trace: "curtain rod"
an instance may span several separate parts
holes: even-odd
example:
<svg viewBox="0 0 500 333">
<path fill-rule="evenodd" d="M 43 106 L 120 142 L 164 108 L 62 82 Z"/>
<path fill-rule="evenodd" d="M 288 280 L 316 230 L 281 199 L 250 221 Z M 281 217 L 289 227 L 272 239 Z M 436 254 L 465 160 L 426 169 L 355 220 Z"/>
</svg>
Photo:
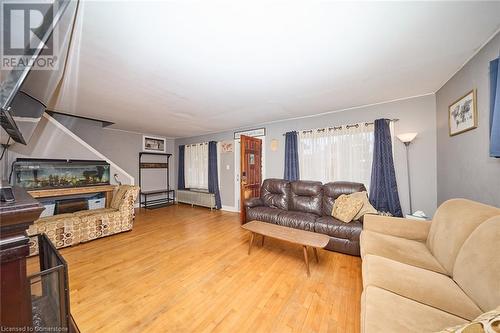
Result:
<svg viewBox="0 0 500 333">
<path fill-rule="evenodd" d="M 204 145 L 208 145 L 209 142 L 203 142 L 199 143 L 196 143 L 183 145 L 186 146 L 191 146 Z"/>
<path fill-rule="evenodd" d="M 361 124 L 363 124 L 363 122 L 359 123 L 353 124 L 334 126 L 332 127 L 320 128 L 305 130 L 299 130 L 296 132 L 303 132 L 303 133 L 315 131 L 338 130 L 343 128 L 344 127 L 348 129 L 349 128 L 353 127 L 357 127 Z M 365 127 L 366 126 L 369 126 L 374 124 L 374 122 L 364 122 Z M 393 119 L 388 119 L 392 122 L 396 122 L 399 121 L 398 117 Z M 285 133 L 281 134 L 284 136 L 287 134 Z"/>
</svg>

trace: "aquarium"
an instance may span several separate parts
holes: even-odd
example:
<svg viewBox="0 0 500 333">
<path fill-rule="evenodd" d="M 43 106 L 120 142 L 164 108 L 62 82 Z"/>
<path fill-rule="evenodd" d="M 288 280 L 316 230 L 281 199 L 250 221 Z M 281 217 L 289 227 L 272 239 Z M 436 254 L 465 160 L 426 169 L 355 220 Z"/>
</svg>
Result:
<svg viewBox="0 0 500 333">
<path fill-rule="evenodd" d="M 57 160 L 35 159 L 17 159 L 13 164 L 12 170 L 14 178 L 14 185 L 23 187 L 27 189 L 50 189 L 101 185 L 110 185 L 110 164 L 104 161 L 84 160 Z"/>
</svg>

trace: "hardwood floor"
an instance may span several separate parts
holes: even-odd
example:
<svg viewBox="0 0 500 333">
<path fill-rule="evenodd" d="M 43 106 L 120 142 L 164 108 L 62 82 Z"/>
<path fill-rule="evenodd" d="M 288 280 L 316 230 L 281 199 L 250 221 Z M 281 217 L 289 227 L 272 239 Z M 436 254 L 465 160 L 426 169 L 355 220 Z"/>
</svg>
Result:
<svg viewBox="0 0 500 333">
<path fill-rule="evenodd" d="M 150 211 L 140 210 L 132 231 L 97 240 L 60 251 L 69 264 L 71 299 L 71 310 L 82 332 L 329 332 L 359 332 L 361 281 L 361 262 L 359 258 L 321 250 L 319 264 L 311 260 L 311 278 L 307 277 L 304 265 L 302 247 L 267 238 L 262 248 L 260 238 L 248 256 L 249 233 L 240 228 L 238 214 L 178 205 Z"/>
</svg>

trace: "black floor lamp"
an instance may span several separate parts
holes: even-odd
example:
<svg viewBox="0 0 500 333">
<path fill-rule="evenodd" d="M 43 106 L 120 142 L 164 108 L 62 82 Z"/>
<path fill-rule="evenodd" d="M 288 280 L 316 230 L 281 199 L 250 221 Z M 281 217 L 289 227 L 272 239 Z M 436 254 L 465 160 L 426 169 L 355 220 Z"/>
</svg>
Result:
<svg viewBox="0 0 500 333">
<path fill-rule="evenodd" d="M 398 135 L 397 136 L 398 139 L 403 143 L 404 143 L 406 150 L 406 160 L 407 168 L 408 184 L 409 198 L 410 214 L 413 214 L 412 206 L 411 191 L 410 171 L 409 160 L 409 147 L 412 141 L 414 140 L 418 133 L 412 132 L 414 133 L 406 133 Z"/>
</svg>

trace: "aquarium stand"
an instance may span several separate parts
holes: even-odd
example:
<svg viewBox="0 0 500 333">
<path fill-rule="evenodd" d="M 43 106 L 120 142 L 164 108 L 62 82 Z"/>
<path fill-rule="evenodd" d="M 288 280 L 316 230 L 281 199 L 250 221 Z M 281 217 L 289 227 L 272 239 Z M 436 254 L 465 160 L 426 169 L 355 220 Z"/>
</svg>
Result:
<svg viewBox="0 0 500 333">
<path fill-rule="evenodd" d="M 115 185 L 101 185 L 99 186 L 76 187 L 72 188 L 49 189 L 43 190 L 28 190 L 28 193 L 33 197 L 39 199 L 44 198 L 74 195 L 85 194 L 100 193 L 104 193 L 106 200 L 106 208 L 109 208 L 113 197 L 113 192 L 116 187 Z"/>
</svg>

